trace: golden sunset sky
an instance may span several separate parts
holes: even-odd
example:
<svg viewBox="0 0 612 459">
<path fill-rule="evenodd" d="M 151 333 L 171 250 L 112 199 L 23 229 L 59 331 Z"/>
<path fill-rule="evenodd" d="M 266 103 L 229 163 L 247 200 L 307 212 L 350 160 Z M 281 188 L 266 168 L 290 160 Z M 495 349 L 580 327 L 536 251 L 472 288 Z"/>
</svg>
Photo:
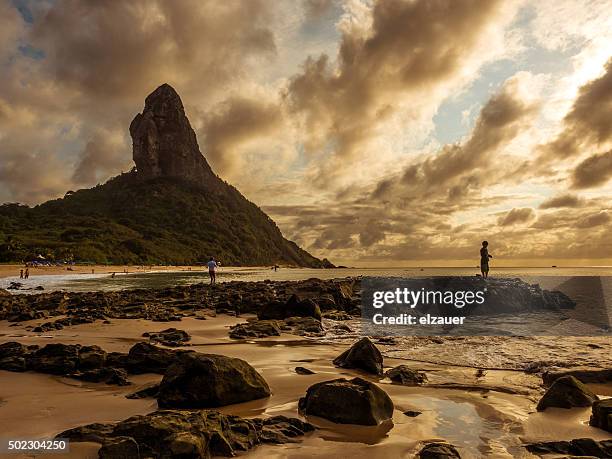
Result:
<svg viewBox="0 0 612 459">
<path fill-rule="evenodd" d="M 64 195 L 67 190 L 90 187 L 132 167 L 129 122 L 142 108 L 144 97 L 163 82 L 171 84 L 181 96 L 203 153 L 215 171 L 268 213 L 286 235 L 313 254 L 343 264 L 381 266 L 477 264 L 480 241 L 488 239 L 497 265 L 612 265 L 612 10 L 610 1 L 392 0 L 219 1 L 215 0 L 48 1 L 0 0 L 0 202 L 22 202 L 32 205 Z"/>
</svg>

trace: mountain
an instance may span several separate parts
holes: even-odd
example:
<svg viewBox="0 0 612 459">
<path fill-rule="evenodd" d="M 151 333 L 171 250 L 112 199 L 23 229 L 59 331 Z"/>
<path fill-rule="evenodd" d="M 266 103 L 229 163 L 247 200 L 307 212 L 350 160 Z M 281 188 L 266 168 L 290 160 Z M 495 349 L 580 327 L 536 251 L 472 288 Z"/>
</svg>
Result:
<svg viewBox="0 0 612 459">
<path fill-rule="evenodd" d="M 260 265 L 281 264 L 309 267 L 332 267 L 328 260 L 319 260 L 284 237 L 272 219 L 237 190 L 216 175 L 200 151 L 195 134 L 184 111 L 181 99 L 171 86 L 164 83 L 146 98 L 143 112 L 135 117 L 130 126 L 135 168 L 93 188 L 67 192 L 64 198 L 49 201 L 31 208 L 20 204 L 5 204 L 0 207 L 0 261 L 20 261 L 42 255 L 48 259 L 124 264 L 190 264 L 205 261 L 212 255 L 226 265 Z"/>
</svg>

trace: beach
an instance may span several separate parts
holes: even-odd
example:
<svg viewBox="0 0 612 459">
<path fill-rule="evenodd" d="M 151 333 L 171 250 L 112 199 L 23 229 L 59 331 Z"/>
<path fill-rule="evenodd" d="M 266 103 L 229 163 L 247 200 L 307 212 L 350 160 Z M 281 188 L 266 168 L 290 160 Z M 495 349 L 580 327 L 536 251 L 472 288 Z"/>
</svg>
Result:
<svg viewBox="0 0 612 459">
<path fill-rule="evenodd" d="M 493 457 L 535 457 L 523 447 L 529 443 L 589 438 L 598 441 L 612 438 L 608 432 L 588 425 L 591 409 L 587 407 L 570 409 L 552 408 L 540 413 L 534 408 L 546 389 L 541 380 L 545 370 L 566 371 L 578 369 L 595 371 L 612 368 L 608 337 L 470 337 L 371 337 L 384 358 L 384 371 L 402 364 L 427 375 L 427 384 L 410 386 L 393 383 L 388 377 L 372 375 L 359 369 L 339 368 L 332 360 L 361 338 L 358 320 L 325 313 L 320 333 L 302 333 L 299 328 L 285 329 L 277 336 L 230 338 L 230 327 L 243 323 L 257 323 L 257 316 L 247 310 L 239 317 L 221 307 L 191 312 L 170 323 L 159 323 L 165 310 L 154 310 L 155 320 L 139 318 L 140 312 L 130 312 L 133 318 L 123 318 L 120 305 L 104 311 L 108 319 L 36 331 L 36 327 L 66 318 L 50 309 L 45 318 L 16 321 L 0 320 L 0 343 L 17 342 L 27 346 L 61 343 L 67 345 L 98 346 L 108 353 L 126 353 L 136 344 L 147 340 L 142 334 L 176 327 L 192 337 L 180 349 L 243 359 L 262 375 L 272 389 L 270 397 L 219 407 L 219 412 L 249 418 L 283 415 L 311 422 L 317 429 L 292 442 L 279 445 L 261 445 L 244 453 L 246 457 L 261 458 L 351 457 L 362 458 L 414 457 L 423 445 L 434 440 L 450 442 L 464 458 Z M 157 403 L 153 398 L 129 399 L 125 396 L 162 379 L 160 374 L 129 374 L 130 385 L 124 386 L 88 382 L 61 375 L 1 371 L 0 424 L 4 426 L 3 436 L 13 438 L 52 438 L 61 432 L 84 424 L 118 422 L 132 416 L 156 411 Z M 312 384 L 342 377 L 360 377 L 381 387 L 393 401 L 392 421 L 376 427 L 334 423 L 317 416 L 305 415 L 298 410 L 298 402 Z M 171 297 L 187 299 L 169 301 L 175 311 L 189 310 L 191 297 L 199 295 L 203 299 L 233 294 L 232 290 L 255 292 L 267 283 L 232 282 L 216 290 L 202 284 L 175 289 Z M 51 457 L 97 457 L 98 443 L 72 442 L 69 455 L 55 454 Z M 602 398 L 612 397 L 612 382 L 588 383 L 589 388 Z M 137 294 L 111 293 L 116 301 L 133 302 Z M 274 285 L 277 291 L 291 291 L 296 283 L 289 281 Z M 72 317 L 87 319 L 96 311 L 95 305 Z M 303 283 L 311 290 L 327 284 L 311 280 Z M 311 370 L 314 374 L 296 374 L 298 365 Z M 82 301 L 93 301 L 94 296 L 84 296 Z M 419 412 L 415 418 L 404 412 Z"/>
</svg>

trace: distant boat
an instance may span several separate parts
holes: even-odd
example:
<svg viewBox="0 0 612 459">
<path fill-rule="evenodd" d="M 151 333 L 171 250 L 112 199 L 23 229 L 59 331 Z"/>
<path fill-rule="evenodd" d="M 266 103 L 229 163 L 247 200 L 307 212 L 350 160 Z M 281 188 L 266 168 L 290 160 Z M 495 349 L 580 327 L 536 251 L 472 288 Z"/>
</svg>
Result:
<svg viewBox="0 0 612 459">
<path fill-rule="evenodd" d="M 557 268 L 557 265 L 552 265 L 552 268 Z"/>
</svg>

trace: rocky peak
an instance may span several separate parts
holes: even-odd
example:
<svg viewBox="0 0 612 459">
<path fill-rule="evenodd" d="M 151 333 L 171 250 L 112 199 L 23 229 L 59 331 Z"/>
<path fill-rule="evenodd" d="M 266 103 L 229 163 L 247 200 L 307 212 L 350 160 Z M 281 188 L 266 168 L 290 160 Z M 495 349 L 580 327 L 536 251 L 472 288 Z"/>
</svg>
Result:
<svg viewBox="0 0 612 459">
<path fill-rule="evenodd" d="M 185 113 L 183 105 L 179 95 L 169 84 L 163 84 L 146 97 L 144 110 L 134 118 L 130 126 L 130 133 L 133 143 L 133 158 L 136 165 L 138 176 L 144 179 L 163 177 L 179 178 L 208 188 L 215 187 L 220 181 L 213 172 L 200 151 L 195 134 Z"/>
</svg>

